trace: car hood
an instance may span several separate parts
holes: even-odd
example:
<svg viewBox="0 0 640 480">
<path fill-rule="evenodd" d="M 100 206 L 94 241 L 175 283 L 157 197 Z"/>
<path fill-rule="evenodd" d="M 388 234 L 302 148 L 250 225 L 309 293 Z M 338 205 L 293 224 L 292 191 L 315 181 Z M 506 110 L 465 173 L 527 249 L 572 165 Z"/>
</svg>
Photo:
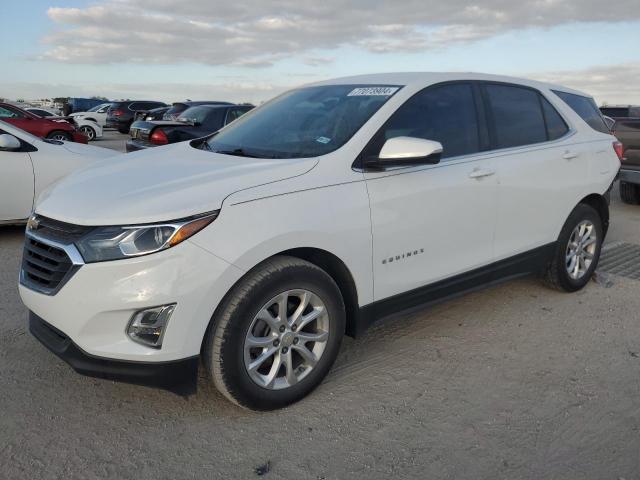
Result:
<svg viewBox="0 0 640 480">
<path fill-rule="evenodd" d="M 317 159 L 258 159 L 218 154 L 193 148 L 187 141 L 175 144 L 117 156 L 97 162 L 90 167 L 69 175 L 40 197 L 35 211 L 39 214 L 65 222 L 82 225 L 115 225 L 149 223 L 173 220 L 219 209 L 227 196 L 237 191 L 301 175 L 312 169 L 317 163 Z"/>
<path fill-rule="evenodd" d="M 113 157 L 121 154 L 117 151 L 105 148 L 74 142 L 67 141 L 63 143 L 62 147 L 66 150 L 71 153 L 85 156 L 94 159 L 102 158 Z"/>
</svg>

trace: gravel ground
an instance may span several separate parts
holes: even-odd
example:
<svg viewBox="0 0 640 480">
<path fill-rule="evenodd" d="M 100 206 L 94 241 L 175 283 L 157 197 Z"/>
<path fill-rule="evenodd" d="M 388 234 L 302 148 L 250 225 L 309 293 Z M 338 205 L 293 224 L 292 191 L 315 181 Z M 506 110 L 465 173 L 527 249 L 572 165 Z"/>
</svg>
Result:
<svg viewBox="0 0 640 480">
<path fill-rule="evenodd" d="M 256 468 L 269 466 L 265 479 L 386 479 L 390 478 L 511 479 L 638 479 L 640 470 L 640 282 L 613 275 L 610 289 L 592 281 L 585 290 L 571 295 L 548 290 L 533 279 L 520 280 L 480 292 L 380 325 L 358 341 L 346 340 L 337 363 L 329 377 L 310 397 L 285 410 L 260 414 L 244 411 L 230 404 L 201 378 L 198 394 L 186 399 L 164 391 L 79 376 L 27 333 L 25 310 L 16 289 L 23 229 L 0 228 L 0 438 L 0 479 L 240 479 L 257 478 Z M 609 242 L 640 243 L 640 209 L 616 204 L 612 205 L 613 223 Z M 101 140 L 118 146 L 117 140 Z"/>
</svg>

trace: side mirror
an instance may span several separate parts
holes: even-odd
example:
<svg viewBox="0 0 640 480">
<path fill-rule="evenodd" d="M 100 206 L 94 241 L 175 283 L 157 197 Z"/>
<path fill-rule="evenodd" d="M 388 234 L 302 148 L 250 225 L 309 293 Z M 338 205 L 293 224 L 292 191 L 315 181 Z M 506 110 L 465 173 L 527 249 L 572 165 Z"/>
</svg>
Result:
<svg viewBox="0 0 640 480">
<path fill-rule="evenodd" d="M 383 146 L 377 159 L 371 162 L 366 162 L 371 166 L 375 164 L 380 167 L 403 166 L 430 164 L 435 164 L 439 163 L 443 148 L 440 142 L 411 137 L 395 137 L 386 141 Z"/>
<path fill-rule="evenodd" d="M 0 151 L 15 151 L 20 150 L 22 146 L 20 141 L 12 135 L 8 134 L 0 134 Z"/>
</svg>

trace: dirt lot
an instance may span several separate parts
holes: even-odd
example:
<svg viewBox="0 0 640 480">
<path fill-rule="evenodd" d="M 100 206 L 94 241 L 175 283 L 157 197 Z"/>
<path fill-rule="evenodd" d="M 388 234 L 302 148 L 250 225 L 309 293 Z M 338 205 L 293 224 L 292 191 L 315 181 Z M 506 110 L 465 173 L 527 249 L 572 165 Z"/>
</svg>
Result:
<svg viewBox="0 0 640 480">
<path fill-rule="evenodd" d="M 234 408 L 201 379 L 198 395 L 185 399 L 163 391 L 78 376 L 27 333 L 25 308 L 21 304 L 16 287 L 22 240 L 21 228 L 0 229 L 0 479 L 169 479 L 258 478 L 254 468 L 270 463 L 265 478 L 282 479 L 410 478 L 433 479 L 640 479 L 640 282 L 620 276 L 600 276 L 613 281 L 613 287 L 592 282 L 584 291 L 571 295 L 549 291 L 532 278 L 517 281 L 467 296 L 375 328 L 359 341 L 346 340 L 334 370 L 318 390 L 305 400 L 285 410 L 261 415 Z M 621 242 L 640 244 L 640 209 L 616 204 L 612 205 L 613 225 L 608 241 L 611 248 Z"/>
</svg>

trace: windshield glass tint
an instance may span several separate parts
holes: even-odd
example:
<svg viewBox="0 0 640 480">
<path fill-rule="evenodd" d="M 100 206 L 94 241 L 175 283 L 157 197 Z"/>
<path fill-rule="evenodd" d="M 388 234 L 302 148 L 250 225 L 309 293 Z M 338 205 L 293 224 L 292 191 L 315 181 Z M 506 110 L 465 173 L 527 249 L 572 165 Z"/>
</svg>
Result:
<svg viewBox="0 0 640 480">
<path fill-rule="evenodd" d="M 200 124 L 204 123 L 207 116 L 212 110 L 210 107 L 198 106 L 189 108 L 180 114 L 177 121 L 187 122 L 196 124 Z"/>
<path fill-rule="evenodd" d="M 332 152 L 346 143 L 362 126 L 400 87 L 385 85 L 329 85 L 304 88 L 288 92 L 274 99 L 261 107 L 246 114 L 225 128 L 207 141 L 210 150 L 238 155 L 265 158 L 301 158 L 319 156 Z"/>
</svg>

